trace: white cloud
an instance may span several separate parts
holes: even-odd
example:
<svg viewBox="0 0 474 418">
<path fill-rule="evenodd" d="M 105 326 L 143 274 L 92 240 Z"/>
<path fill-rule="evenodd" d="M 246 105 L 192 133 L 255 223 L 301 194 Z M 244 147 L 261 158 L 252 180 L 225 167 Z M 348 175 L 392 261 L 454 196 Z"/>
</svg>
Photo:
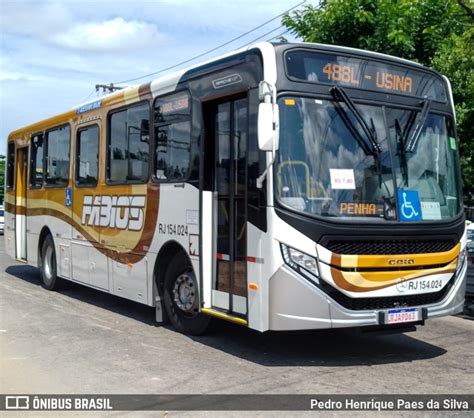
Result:
<svg viewBox="0 0 474 418">
<path fill-rule="evenodd" d="M 89 51 L 98 52 L 103 51 L 107 52 L 131 49 L 140 49 L 148 47 L 154 44 L 163 42 L 165 37 L 159 33 L 155 25 L 141 21 L 135 20 L 127 21 L 120 17 L 100 22 L 94 22 L 78 23 L 65 32 L 61 32 L 54 35 L 51 40 L 58 45 L 68 48 L 83 51 Z"/>
<path fill-rule="evenodd" d="M 0 71 L 0 81 L 40 81 L 45 79 L 43 78 L 31 75 L 31 74 L 19 72 L 5 71 Z"/>
<path fill-rule="evenodd" d="M 34 1 L 16 1 L 2 0 L 0 8 L 0 27 L 3 32 L 13 34 L 46 37 L 50 34 L 65 29 L 71 24 L 73 17 L 66 5 L 58 2 L 49 2 L 41 3 Z"/>
<path fill-rule="evenodd" d="M 114 82 L 150 73 L 201 53 L 229 40 L 275 16 L 295 4 L 299 0 L 261 0 L 242 0 L 231 2 L 215 0 L 0 0 L 0 137 L 5 138 L 9 131 L 55 113 L 66 110 L 82 102 L 92 92 L 93 97 L 95 84 Z M 237 48 L 280 24 L 279 18 L 269 24 L 229 45 L 201 58 L 198 62 Z M 4 152 L 5 142 L 0 141 L 0 153 Z"/>
<path fill-rule="evenodd" d="M 103 12 L 107 9 L 98 8 L 95 17 L 77 13 L 74 9 L 75 3 L 67 3 L 51 2 L 39 3 L 28 1 L 15 2 L 7 0 L 0 0 L 5 2 L 0 5 L 0 28 L 3 33 L 13 36 L 18 35 L 29 37 L 33 41 L 40 41 L 74 51 L 89 52 L 111 52 L 124 51 L 130 48 L 141 49 L 156 43 L 161 43 L 166 39 L 164 35 L 160 34 L 155 23 L 148 23 L 137 17 L 120 17 L 110 16 L 110 8 L 107 14 Z"/>
</svg>

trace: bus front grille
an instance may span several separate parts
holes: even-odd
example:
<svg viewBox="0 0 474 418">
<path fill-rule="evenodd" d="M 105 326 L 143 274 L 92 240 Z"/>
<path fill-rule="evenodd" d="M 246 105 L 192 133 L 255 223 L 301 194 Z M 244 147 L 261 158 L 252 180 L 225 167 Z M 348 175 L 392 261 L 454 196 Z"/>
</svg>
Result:
<svg viewBox="0 0 474 418">
<path fill-rule="evenodd" d="M 451 239 L 442 239 L 420 240 L 412 239 L 414 240 L 369 240 L 365 241 L 359 240 L 331 240 L 324 246 L 333 253 L 348 255 L 388 255 L 415 254 L 436 253 L 450 251 L 457 243 Z"/>
</svg>

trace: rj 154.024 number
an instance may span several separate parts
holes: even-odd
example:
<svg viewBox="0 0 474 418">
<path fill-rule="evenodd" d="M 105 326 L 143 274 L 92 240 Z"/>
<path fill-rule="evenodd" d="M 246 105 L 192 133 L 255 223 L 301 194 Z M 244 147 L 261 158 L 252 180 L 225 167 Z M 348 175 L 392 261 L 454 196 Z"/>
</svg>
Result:
<svg viewBox="0 0 474 418">
<path fill-rule="evenodd" d="M 160 234 L 174 235 L 179 236 L 187 236 L 188 234 L 188 226 L 186 225 L 174 224 L 166 224 L 160 223 L 158 229 Z"/>
</svg>

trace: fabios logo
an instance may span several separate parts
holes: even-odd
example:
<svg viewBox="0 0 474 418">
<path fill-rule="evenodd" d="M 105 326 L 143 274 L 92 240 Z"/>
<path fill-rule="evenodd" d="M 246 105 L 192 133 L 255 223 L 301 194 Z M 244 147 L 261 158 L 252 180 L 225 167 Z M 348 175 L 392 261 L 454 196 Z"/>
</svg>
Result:
<svg viewBox="0 0 474 418">
<path fill-rule="evenodd" d="M 83 200 L 82 219 L 82 225 L 97 226 L 138 231 L 142 229 L 144 222 L 144 212 L 146 196 L 114 196 L 104 195 L 98 196 L 86 195 Z"/>
</svg>

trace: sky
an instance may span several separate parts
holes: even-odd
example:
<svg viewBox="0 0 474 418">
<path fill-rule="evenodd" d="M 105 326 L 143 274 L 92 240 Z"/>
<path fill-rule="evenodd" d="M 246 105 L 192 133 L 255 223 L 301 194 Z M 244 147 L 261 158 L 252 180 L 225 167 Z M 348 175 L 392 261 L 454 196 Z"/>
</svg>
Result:
<svg viewBox="0 0 474 418">
<path fill-rule="evenodd" d="M 96 98 L 95 85 L 126 80 L 153 72 L 185 60 L 220 45 L 269 20 L 301 2 L 301 0 L 198 0 L 79 0 L 46 1 L 42 0 L 0 0 L 0 153 L 5 154 L 6 139 L 10 131 L 72 108 L 88 99 Z M 261 36 L 265 41 L 286 31 L 279 18 L 246 36 L 179 69 L 195 64 L 238 48 Z M 148 77 L 131 84 L 149 81 L 154 77 Z M 287 40 L 295 40 L 293 35 L 286 33 Z"/>
</svg>

